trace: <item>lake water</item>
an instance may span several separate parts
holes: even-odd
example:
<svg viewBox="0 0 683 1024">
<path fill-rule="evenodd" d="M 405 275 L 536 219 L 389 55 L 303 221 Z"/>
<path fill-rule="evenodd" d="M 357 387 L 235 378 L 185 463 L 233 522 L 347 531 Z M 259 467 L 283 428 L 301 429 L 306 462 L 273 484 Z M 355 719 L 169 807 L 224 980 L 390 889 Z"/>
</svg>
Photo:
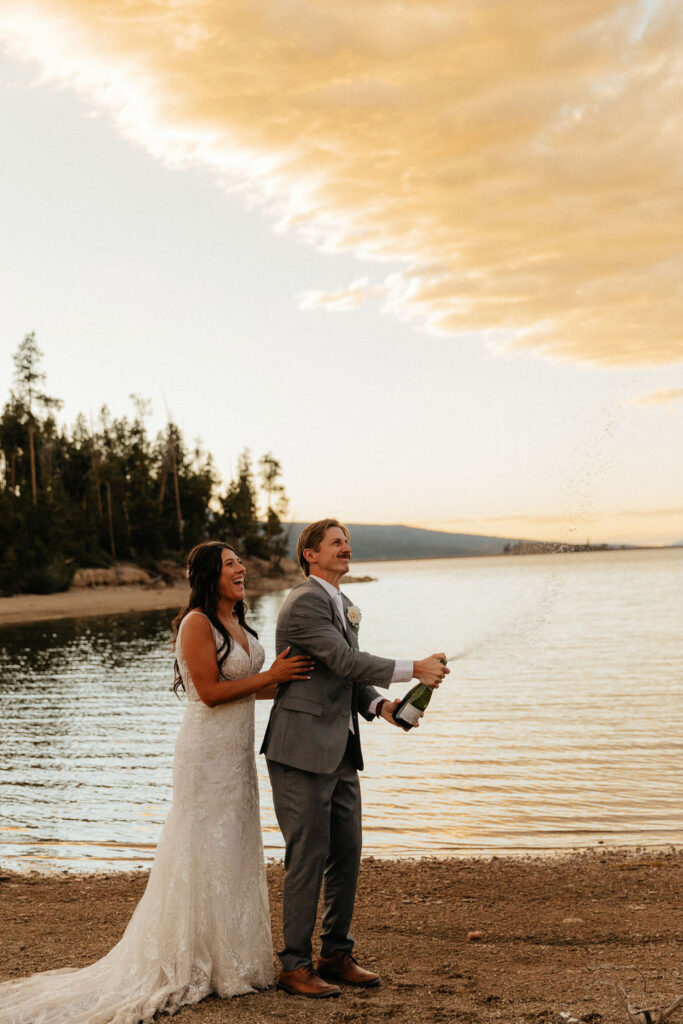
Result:
<svg viewBox="0 0 683 1024">
<path fill-rule="evenodd" d="M 381 856 L 451 855 L 563 850 L 603 843 L 607 846 L 683 844 L 683 549 L 360 564 L 354 570 L 378 577 L 376 582 L 346 585 L 345 592 L 362 609 L 361 646 L 378 654 L 410 658 L 445 649 L 453 671 L 434 698 L 419 729 L 406 734 L 382 721 L 363 725 L 366 770 L 363 775 L 365 852 Z M 185 705 L 169 691 L 173 660 L 167 643 L 169 612 L 11 627 L 0 631 L 0 865 L 21 869 L 117 870 L 147 866 L 170 803 L 173 744 Z M 258 758 L 266 854 L 278 858 L 282 851 L 263 758 Z M 274 625 L 282 593 L 252 600 L 251 620 L 272 657 Z M 263 735 L 269 703 L 257 702 L 257 739 Z M 393 687 L 398 697 L 408 686 Z"/>
</svg>

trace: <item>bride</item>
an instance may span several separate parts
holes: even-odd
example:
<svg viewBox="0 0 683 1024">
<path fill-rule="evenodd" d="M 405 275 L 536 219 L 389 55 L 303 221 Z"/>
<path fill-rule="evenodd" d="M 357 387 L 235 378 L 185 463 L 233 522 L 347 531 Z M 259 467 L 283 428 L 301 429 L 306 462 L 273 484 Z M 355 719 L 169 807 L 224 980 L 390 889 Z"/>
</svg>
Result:
<svg viewBox="0 0 683 1024">
<path fill-rule="evenodd" d="M 253 629 L 245 622 L 244 593 L 245 569 L 234 549 L 217 541 L 195 546 L 188 558 L 189 603 L 176 619 L 176 689 L 186 690 L 187 706 L 176 743 L 173 767 L 173 802 L 158 845 L 146 890 L 118 944 L 102 959 L 85 968 L 55 970 L 0 984 L 0 1024 L 147 1024 L 158 1011 L 172 1013 L 213 993 L 225 998 L 264 988 L 272 982 L 272 949 L 254 753 L 254 698 L 273 697 L 277 683 L 309 677 L 308 657 L 287 658 L 287 649 L 263 672 L 264 651 Z"/>
</svg>

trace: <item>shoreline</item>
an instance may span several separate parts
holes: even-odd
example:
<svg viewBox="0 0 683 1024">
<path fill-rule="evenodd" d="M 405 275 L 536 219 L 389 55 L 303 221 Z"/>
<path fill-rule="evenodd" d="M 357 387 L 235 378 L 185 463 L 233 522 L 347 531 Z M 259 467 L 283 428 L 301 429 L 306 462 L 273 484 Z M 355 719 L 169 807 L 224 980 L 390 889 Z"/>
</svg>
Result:
<svg viewBox="0 0 683 1024">
<path fill-rule="evenodd" d="M 26 842 L 29 847 L 51 851 L 25 860 L 16 849 L 8 856 L 2 854 L 3 847 L 0 843 L 0 882 L 3 875 L 25 878 L 93 880 L 147 875 L 155 858 L 156 844 L 152 842 L 138 845 L 119 844 L 113 841 L 100 843 L 80 841 L 34 839 Z M 592 844 L 550 847 L 487 847 L 442 851 L 429 851 L 408 853 L 375 851 L 371 848 L 363 850 L 363 860 L 380 864 L 419 864 L 423 862 L 448 863 L 453 861 L 482 864 L 492 861 L 504 861 L 554 864 L 590 855 L 602 857 L 620 856 L 624 858 L 655 857 L 671 854 L 683 857 L 683 843 L 670 841 L 650 842 L 642 840 L 634 843 L 620 842 L 607 846 L 600 841 Z M 135 855 L 120 858 L 90 855 L 89 859 L 75 860 L 54 855 L 53 851 L 62 846 L 69 848 L 101 848 Z M 284 848 L 263 847 L 266 866 L 282 866 L 284 862 Z M 12 848 L 20 845 L 12 841 Z"/>
<path fill-rule="evenodd" d="M 218 1022 L 302 1024 L 362 1019 L 371 1022 L 466 1024 L 559 1024 L 570 1020 L 597 1024 L 626 1019 L 618 982 L 640 1006 L 668 1006 L 683 990 L 680 969 L 683 915 L 679 894 L 683 886 L 683 851 L 638 852 L 595 848 L 561 857 L 396 860 L 362 859 L 353 930 L 359 961 L 382 974 L 382 986 L 373 990 L 344 989 L 341 999 L 321 1002 L 290 997 L 273 989 L 229 1001 L 212 997 L 180 1011 L 177 1020 L 202 1024 Z M 42 970 L 84 966 L 107 953 L 119 938 L 146 884 L 148 872 L 91 876 L 24 874 L 0 873 L 0 981 Z M 274 950 L 281 947 L 282 864 L 267 864 Z M 642 1004 L 644 977 L 648 987 Z"/>
<path fill-rule="evenodd" d="M 66 591 L 50 594 L 23 594 L 0 598 L 0 627 L 66 619 L 181 608 L 190 590 L 184 583 L 157 589 L 138 585 L 104 586 L 95 588 L 73 587 Z"/>
<path fill-rule="evenodd" d="M 4 626 L 20 625 L 64 619 L 124 614 L 169 609 L 181 609 L 189 592 L 186 583 L 181 580 L 173 585 L 124 584 L 116 586 L 72 587 L 67 591 L 50 594 L 19 594 L 0 597 L 0 631 Z M 283 574 L 279 576 L 268 576 L 261 573 L 257 564 L 247 560 L 248 576 L 247 598 L 288 589 L 301 580 L 301 572 L 291 561 L 285 561 Z M 439 561 L 469 561 L 481 558 L 504 558 L 508 556 L 463 555 L 459 556 L 423 556 L 418 559 L 403 557 L 388 559 L 356 559 L 353 564 L 359 567 L 365 564 L 380 565 L 384 562 Z M 374 581 L 376 577 L 351 573 L 346 583 L 361 583 Z M 682 550 L 677 545 L 668 547 L 630 547 L 624 551 L 661 550 Z M 622 548 L 596 552 L 600 554 L 623 553 Z M 542 552 L 544 556 L 557 555 L 557 552 Z M 572 554 L 597 553 L 579 551 Z M 529 553 L 515 557 L 532 557 Z"/>
<path fill-rule="evenodd" d="M 139 585 L 130 585 L 87 587 L 72 587 L 68 590 L 51 594 L 20 594 L 0 597 L 0 627 L 95 616 L 102 616 L 170 609 L 179 610 L 186 603 L 190 588 L 183 580 L 170 586 L 166 585 L 159 587 Z M 294 574 L 289 569 L 282 576 L 274 577 L 260 576 L 253 572 L 247 589 L 247 598 L 290 588 L 299 579 L 299 573 Z"/>
</svg>

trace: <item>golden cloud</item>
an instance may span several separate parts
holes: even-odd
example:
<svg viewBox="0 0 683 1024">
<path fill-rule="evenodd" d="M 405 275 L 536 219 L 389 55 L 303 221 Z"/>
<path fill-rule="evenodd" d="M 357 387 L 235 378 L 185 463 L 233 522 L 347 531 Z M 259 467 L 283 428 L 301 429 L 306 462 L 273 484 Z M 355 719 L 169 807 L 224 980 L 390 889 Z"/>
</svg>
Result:
<svg viewBox="0 0 683 1024">
<path fill-rule="evenodd" d="M 294 228 L 319 247 L 394 265 L 386 281 L 365 291 L 385 290 L 388 310 L 422 320 L 433 330 L 453 335 L 480 330 L 500 332 L 510 346 L 534 348 L 557 358 L 616 365 L 665 363 L 682 360 L 681 171 L 681 62 L 683 26 L 677 1 L 575 0 L 572 4 L 491 0 L 373 0 L 346 5 L 327 0 L 29 0 L 0 7 L 0 36 L 17 53 L 40 60 L 48 77 L 74 85 L 116 111 L 122 130 L 168 161 L 199 161 L 216 169 L 224 183 L 267 205 L 282 227 Z M 308 305 L 335 305 L 334 296 L 317 295 Z M 365 297 L 352 285 L 348 307 Z"/>
<path fill-rule="evenodd" d="M 634 399 L 634 403 L 640 405 L 659 405 L 672 406 L 675 402 L 683 400 L 683 388 L 671 388 L 667 389 L 660 389 L 646 395 L 639 396 Z"/>
<path fill-rule="evenodd" d="M 351 283 L 347 288 L 331 293 L 325 293 L 314 290 L 307 291 L 300 297 L 300 309 L 307 309 L 324 308 L 335 311 L 343 311 L 356 308 L 372 297 L 385 294 L 387 289 L 383 286 L 371 286 L 368 277 L 363 277 Z"/>
</svg>

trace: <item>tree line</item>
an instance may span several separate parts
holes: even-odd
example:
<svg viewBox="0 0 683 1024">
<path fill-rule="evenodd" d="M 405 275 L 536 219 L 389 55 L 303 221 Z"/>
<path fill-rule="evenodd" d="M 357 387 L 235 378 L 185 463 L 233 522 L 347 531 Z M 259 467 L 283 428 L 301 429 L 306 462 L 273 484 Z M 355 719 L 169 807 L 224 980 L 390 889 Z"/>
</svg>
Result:
<svg viewBox="0 0 683 1024">
<path fill-rule="evenodd" d="M 14 355 L 14 380 L 0 419 L 0 591 L 6 594 L 22 592 L 45 593 L 68 588 L 76 568 L 106 566 L 118 560 L 129 560 L 157 572 L 161 560 L 181 561 L 191 546 L 208 538 L 231 540 L 244 555 L 267 559 L 276 570 L 288 546 L 283 520 L 288 506 L 280 463 L 268 452 L 254 466 L 248 448 L 239 455 L 236 476 L 222 489 L 212 456 L 198 444 L 188 446 L 178 426 L 169 419 L 166 429 L 151 436 L 146 425 L 151 405 L 133 394 L 135 416 L 116 418 L 104 405 L 94 426 L 81 414 L 70 428 L 59 424 L 55 416 L 63 402 L 45 392 L 46 376 L 41 369 L 42 353 L 32 332 L 25 337 Z"/>
</svg>

